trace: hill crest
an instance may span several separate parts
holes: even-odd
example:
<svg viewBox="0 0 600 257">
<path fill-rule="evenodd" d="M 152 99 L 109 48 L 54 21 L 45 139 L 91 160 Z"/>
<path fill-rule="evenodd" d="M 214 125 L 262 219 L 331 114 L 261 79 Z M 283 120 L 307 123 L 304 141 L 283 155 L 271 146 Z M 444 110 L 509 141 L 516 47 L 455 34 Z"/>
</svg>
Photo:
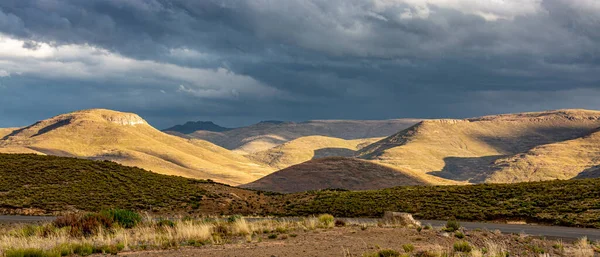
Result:
<svg viewBox="0 0 600 257">
<path fill-rule="evenodd" d="M 600 111 L 573 109 L 551 111 L 495 115 L 466 119 L 443 119 L 422 121 L 411 127 L 361 149 L 357 156 L 362 158 L 387 164 L 400 169 L 413 171 L 437 176 L 458 181 L 468 181 L 474 183 L 485 182 L 497 169 L 492 167 L 495 161 L 509 156 L 527 152 L 534 148 L 549 144 L 553 144 L 582 137 L 600 127 Z M 516 181 L 510 180 L 510 182 L 518 182 L 528 176 L 521 175 Z M 528 172 L 541 172 L 538 170 L 531 170 Z M 600 157 L 600 152 L 596 154 Z"/>
<path fill-rule="evenodd" d="M 403 185 L 426 185 L 430 183 L 420 178 L 406 174 L 394 169 L 363 160 L 353 158 L 339 157 L 327 157 L 325 158 L 315 159 L 283 169 L 251 183 L 241 186 L 245 188 L 286 193 L 299 192 L 313 190 L 332 189 L 365 190 L 386 188 Z"/>
<path fill-rule="evenodd" d="M 39 121 L 32 125 L 12 132 L 0 140 L 0 152 L 17 153 L 35 153 L 93 159 L 112 160 L 128 166 L 138 166 L 161 174 L 174 175 L 200 179 L 212 179 L 219 182 L 235 185 L 252 181 L 273 171 L 274 169 L 260 165 L 246 158 L 208 142 L 196 139 L 190 140 L 166 134 L 152 127 L 138 115 L 102 109 L 92 109 L 59 115 L 45 120 Z"/>
</svg>

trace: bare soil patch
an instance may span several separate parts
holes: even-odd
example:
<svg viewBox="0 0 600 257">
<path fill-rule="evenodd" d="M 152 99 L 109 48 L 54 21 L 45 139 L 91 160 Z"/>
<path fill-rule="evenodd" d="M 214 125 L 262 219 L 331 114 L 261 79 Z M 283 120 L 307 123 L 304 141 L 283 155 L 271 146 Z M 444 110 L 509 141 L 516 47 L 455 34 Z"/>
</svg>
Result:
<svg viewBox="0 0 600 257">
<path fill-rule="evenodd" d="M 403 245 L 413 245 L 414 249 L 409 256 L 413 256 L 422 251 L 432 251 L 440 254 L 447 253 L 451 256 L 459 256 L 460 253 L 453 252 L 453 243 L 465 240 L 473 246 L 474 251 L 480 251 L 493 245 L 510 252 L 512 256 L 538 256 L 542 252 L 548 253 L 554 256 L 568 256 L 569 245 L 564 243 L 564 249 L 555 248 L 558 242 L 522 235 L 509 235 L 488 231 L 466 231 L 464 239 L 457 239 L 453 233 L 442 232 L 438 229 L 426 230 L 419 232 L 415 229 L 403 228 L 387 228 L 373 227 L 363 230 L 358 226 L 301 232 L 295 238 L 288 235 L 278 235 L 277 239 L 268 239 L 266 234 L 251 238 L 252 242 L 248 243 L 245 239 L 222 245 L 210 245 L 197 248 L 183 248 L 175 250 L 136 252 L 121 253 L 122 256 L 219 256 L 238 257 L 291 256 L 361 256 L 384 249 L 392 249 L 404 254 Z"/>
</svg>

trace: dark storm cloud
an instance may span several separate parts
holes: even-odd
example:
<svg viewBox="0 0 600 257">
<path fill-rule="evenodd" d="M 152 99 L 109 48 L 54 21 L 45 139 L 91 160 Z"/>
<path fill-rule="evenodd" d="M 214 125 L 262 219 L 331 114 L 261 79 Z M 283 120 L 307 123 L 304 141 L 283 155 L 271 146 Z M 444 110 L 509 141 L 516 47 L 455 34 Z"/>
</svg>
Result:
<svg viewBox="0 0 600 257">
<path fill-rule="evenodd" d="M 56 47 L 79 45 L 97 50 L 67 48 L 35 62 L 38 67 L 53 67 L 46 62 L 56 61 L 72 68 L 61 77 L 28 70 L 15 64 L 0 63 L 2 109 L 29 110 L 25 105 L 36 100 L 54 113 L 95 106 L 140 112 L 160 127 L 188 119 L 212 119 L 236 125 L 262 119 L 357 118 L 369 119 L 402 117 L 461 117 L 491 113 L 579 107 L 600 109 L 600 103 L 593 97 L 600 97 L 600 4 L 592 0 L 517 0 L 498 2 L 487 2 L 472 0 L 301 0 L 295 1 L 206 0 L 202 1 L 164 0 L 131 1 L 115 0 L 92 1 L 24 0 L 5 0 L 0 3 L 0 32 L 22 42 L 23 49 L 44 49 L 43 43 Z M 6 115 L 0 119 L 0 126 L 22 123 Z M 116 62 L 130 68 L 122 72 L 108 68 Z M 105 51 L 116 56 L 108 60 L 93 51 Z M 119 75 L 94 76 L 91 71 Z M 58 103 L 70 97 L 69 105 Z"/>
</svg>

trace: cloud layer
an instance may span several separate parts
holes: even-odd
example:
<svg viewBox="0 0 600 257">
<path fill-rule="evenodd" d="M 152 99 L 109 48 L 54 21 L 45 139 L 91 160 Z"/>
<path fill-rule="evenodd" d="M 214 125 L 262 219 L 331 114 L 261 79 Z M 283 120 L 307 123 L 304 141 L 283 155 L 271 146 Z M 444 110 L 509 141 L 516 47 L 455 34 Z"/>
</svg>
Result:
<svg viewBox="0 0 600 257">
<path fill-rule="evenodd" d="M 229 125 L 238 125 L 264 119 L 300 120 L 322 118 L 374 119 L 404 117 L 462 117 L 505 112 L 578 107 L 600 110 L 600 29 L 600 4 L 593 0 L 327 0 L 216 0 L 194 1 L 172 0 L 106 0 L 102 1 L 5 0 L 0 5 L 0 126 L 24 125 L 50 115 L 82 108 L 100 107 L 139 112 L 160 128 L 189 119 L 211 119 Z"/>
</svg>

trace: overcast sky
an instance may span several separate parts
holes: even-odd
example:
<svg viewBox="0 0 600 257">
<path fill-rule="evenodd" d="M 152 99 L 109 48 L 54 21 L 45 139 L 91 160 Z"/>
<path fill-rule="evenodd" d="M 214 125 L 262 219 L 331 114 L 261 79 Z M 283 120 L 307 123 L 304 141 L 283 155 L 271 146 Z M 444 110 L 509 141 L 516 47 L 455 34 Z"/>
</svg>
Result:
<svg viewBox="0 0 600 257">
<path fill-rule="evenodd" d="M 237 126 L 268 119 L 291 120 L 326 119 L 380 119 L 410 117 L 464 117 L 501 113 L 566 108 L 600 109 L 600 0 L 191 0 L 0 0 L 0 127 L 21 126 L 58 114 L 86 108 L 105 108 L 138 113 L 159 129 L 189 120 L 211 120 L 226 126 Z"/>
</svg>

